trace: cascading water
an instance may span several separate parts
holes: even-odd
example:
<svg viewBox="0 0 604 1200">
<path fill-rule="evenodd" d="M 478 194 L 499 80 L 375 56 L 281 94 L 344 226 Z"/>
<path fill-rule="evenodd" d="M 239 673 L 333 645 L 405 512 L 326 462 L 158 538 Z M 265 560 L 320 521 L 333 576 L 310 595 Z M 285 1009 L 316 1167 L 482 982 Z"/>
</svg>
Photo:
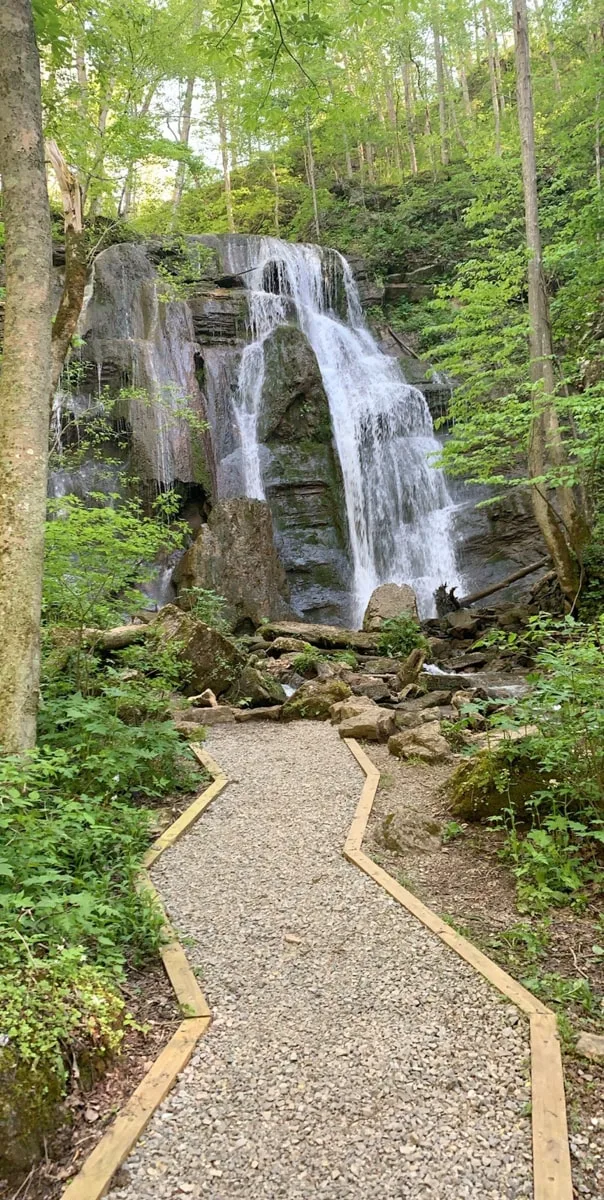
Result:
<svg viewBox="0 0 604 1200">
<path fill-rule="evenodd" d="M 252 341 L 244 348 L 241 358 L 238 383 L 238 400 L 235 411 L 242 449 L 242 467 L 247 496 L 258 499 L 265 499 L 262 481 L 257 431 L 264 381 L 264 342 L 273 330 L 286 321 L 286 307 L 283 296 L 251 287 L 249 301 L 249 318 Z"/>
<path fill-rule="evenodd" d="M 433 591 L 442 583 L 461 585 L 455 558 L 451 521 L 454 508 L 442 471 L 431 465 L 430 458 L 439 451 L 428 407 L 421 392 L 404 381 L 397 362 L 382 353 L 364 323 L 357 288 L 346 260 L 336 252 L 309 245 L 295 245 L 272 238 L 230 239 L 224 248 L 229 270 L 243 277 L 248 292 L 252 341 L 242 353 L 235 410 L 241 441 L 245 490 L 249 496 L 264 498 L 257 433 L 264 378 L 264 342 L 276 327 L 294 318 L 312 346 L 329 402 L 334 438 L 342 470 L 354 576 L 354 615 L 359 620 L 373 589 L 383 582 L 410 583 L 415 588 L 422 617 L 434 613 Z M 338 315 L 339 307 L 346 312 L 347 324 Z"/>
</svg>

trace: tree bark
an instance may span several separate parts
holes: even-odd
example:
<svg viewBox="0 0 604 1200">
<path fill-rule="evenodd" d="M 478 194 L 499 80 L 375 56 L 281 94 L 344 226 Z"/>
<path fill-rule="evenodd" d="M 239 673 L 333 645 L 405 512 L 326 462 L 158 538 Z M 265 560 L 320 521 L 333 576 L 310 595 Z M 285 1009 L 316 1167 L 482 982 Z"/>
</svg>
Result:
<svg viewBox="0 0 604 1200">
<path fill-rule="evenodd" d="M 0 7 L 0 172 L 3 183 L 3 215 L 5 226 L 6 295 L 4 351 L 0 387 L 0 745 L 7 752 L 21 752 L 35 744 L 40 662 L 40 621 L 50 406 L 51 348 L 51 236 L 42 129 L 39 62 L 30 0 L 2 0 Z"/>
<path fill-rule="evenodd" d="M 192 76 L 187 81 L 179 122 L 179 144 L 188 148 L 190 135 L 193 98 L 195 80 Z M 176 217 L 182 198 L 186 178 L 187 164 L 183 162 L 179 162 L 176 173 L 175 183 L 172 200 L 173 216 Z"/>
<path fill-rule="evenodd" d="M 488 64 L 495 137 L 495 154 L 500 157 L 502 152 L 499 96 L 497 82 L 494 51 L 489 18 L 485 4 L 482 4 L 482 12 L 487 48 Z"/>
<path fill-rule="evenodd" d="M 367 168 L 368 180 L 371 186 L 374 186 L 376 182 L 374 167 L 374 158 L 373 145 L 369 140 L 365 144 L 365 153 Z"/>
<path fill-rule="evenodd" d="M 395 101 L 391 82 L 385 64 L 383 70 L 383 78 L 385 94 L 389 123 L 393 133 L 393 142 L 394 162 L 396 170 L 402 174 L 402 159 L 400 147 L 399 129 L 397 105 Z"/>
<path fill-rule="evenodd" d="M 52 354 L 50 396 L 51 402 L 59 383 L 61 374 L 77 325 L 83 303 L 88 273 L 87 248 L 83 224 L 81 190 L 76 176 L 68 167 L 54 140 L 49 140 L 46 145 L 46 151 L 52 166 L 61 192 L 64 215 L 65 245 L 65 267 L 63 291 L 52 329 Z"/>
<path fill-rule="evenodd" d="M 440 146 L 441 163 L 446 166 L 449 162 L 449 149 L 447 129 L 446 100 L 445 79 L 441 37 L 439 27 L 434 22 L 433 27 L 433 35 L 436 69 L 436 74 L 439 116 Z"/>
<path fill-rule="evenodd" d="M 313 211 L 315 230 L 318 242 L 321 235 L 316 186 L 315 169 L 309 114 L 307 109 L 305 116 L 306 142 L 308 179 L 312 197 Z"/>
<path fill-rule="evenodd" d="M 224 105 L 224 100 L 221 79 L 215 75 L 215 92 L 221 157 L 228 231 L 235 232 L 234 210 L 233 210 L 231 177 L 229 161 L 228 136 Z"/>
<path fill-rule="evenodd" d="M 96 156 L 91 170 L 82 189 L 82 207 L 84 211 L 91 184 L 95 181 L 98 182 L 102 180 L 104 173 L 105 151 L 105 137 L 107 124 L 114 87 L 114 80 L 110 79 L 105 93 L 99 105 L 97 125 L 98 137 L 98 147 Z M 91 221 L 95 219 L 98 214 L 100 199 L 99 193 L 95 193 L 92 197 L 88 211 L 88 215 Z"/>
<path fill-rule="evenodd" d="M 278 238 L 280 235 L 280 191 L 278 174 L 276 160 L 273 159 L 271 170 L 274 188 L 274 214 L 275 234 Z"/>
<path fill-rule="evenodd" d="M 473 110 L 468 86 L 467 75 L 464 63 L 462 62 L 459 67 L 459 75 L 462 93 L 465 115 L 471 120 L 473 120 Z"/>
<path fill-rule="evenodd" d="M 416 130 L 414 104 L 410 74 L 410 65 L 408 61 L 404 60 L 402 65 L 406 121 L 411 170 L 412 174 L 417 175 L 418 169 L 415 140 L 416 140 Z"/>
<path fill-rule="evenodd" d="M 543 267 L 538 202 L 533 100 L 526 0 L 513 0 L 517 101 L 521 146 L 526 238 L 529 253 L 528 274 L 528 298 L 530 329 L 530 365 L 533 388 L 533 415 L 528 454 L 529 471 L 532 478 L 541 480 L 552 466 L 557 467 L 564 463 L 565 456 L 555 403 L 555 386 L 552 339 L 548 300 Z M 563 592 L 571 603 L 576 599 L 580 581 L 577 559 L 587 535 L 587 523 L 572 489 L 567 486 L 558 486 L 549 490 L 541 481 L 531 487 L 534 512 L 553 562 Z"/>
</svg>

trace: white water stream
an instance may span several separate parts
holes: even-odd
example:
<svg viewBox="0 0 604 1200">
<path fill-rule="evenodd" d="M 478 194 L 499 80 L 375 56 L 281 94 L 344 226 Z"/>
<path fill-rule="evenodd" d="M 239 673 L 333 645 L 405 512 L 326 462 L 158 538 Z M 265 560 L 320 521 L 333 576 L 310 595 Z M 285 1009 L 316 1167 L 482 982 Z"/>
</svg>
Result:
<svg viewBox="0 0 604 1200">
<path fill-rule="evenodd" d="M 264 499 L 257 433 L 264 378 L 264 341 L 277 326 L 295 319 L 308 339 L 317 358 L 329 404 L 335 442 L 342 470 L 353 568 L 354 614 L 360 620 L 371 592 L 383 582 L 409 583 L 415 588 L 422 617 L 434 614 L 433 591 L 441 584 L 462 586 L 456 564 L 451 523 L 454 508 L 443 473 L 431 465 L 431 458 L 439 449 L 423 393 L 405 382 L 397 362 L 383 354 L 364 323 L 358 292 L 349 265 L 340 254 L 311 245 L 296 245 L 268 238 L 229 239 L 226 247 L 230 271 L 243 277 L 248 292 L 252 341 L 242 353 L 235 413 L 241 440 L 246 494 Z M 348 315 L 345 323 L 338 315 L 338 308 Z"/>
</svg>

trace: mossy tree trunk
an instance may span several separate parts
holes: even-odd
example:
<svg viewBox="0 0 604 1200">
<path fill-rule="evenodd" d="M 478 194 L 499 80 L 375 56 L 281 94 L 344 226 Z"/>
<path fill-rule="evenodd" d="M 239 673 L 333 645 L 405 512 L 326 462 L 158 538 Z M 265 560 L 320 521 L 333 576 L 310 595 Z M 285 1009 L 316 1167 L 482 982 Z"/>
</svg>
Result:
<svg viewBox="0 0 604 1200">
<path fill-rule="evenodd" d="M 2 0 L 0 7 L 0 172 L 3 184 L 3 216 L 5 228 L 6 288 L 4 351 L 0 387 L 0 745 L 6 751 L 19 752 L 35 744 L 39 679 L 41 592 L 46 494 L 51 371 L 51 236 L 42 129 L 39 61 L 34 32 L 31 0 Z"/>
</svg>

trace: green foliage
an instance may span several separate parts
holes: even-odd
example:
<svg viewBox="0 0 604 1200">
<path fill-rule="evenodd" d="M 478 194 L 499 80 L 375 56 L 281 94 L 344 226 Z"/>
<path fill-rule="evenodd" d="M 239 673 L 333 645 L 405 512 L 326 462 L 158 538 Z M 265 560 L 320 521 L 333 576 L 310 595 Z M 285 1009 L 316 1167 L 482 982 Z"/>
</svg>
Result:
<svg viewBox="0 0 604 1200">
<path fill-rule="evenodd" d="M 441 839 L 444 844 L 447 844 L 463 836 L 465 830 L 465 826 L 454 820 L 447 822 L 443 830 L 442 829 Z"/>
<path fill-rule="evenodd" d="M 43 1064 L 48 1088 L 55 1079 L 62 1087 L 68 1078 L 63 1049 L 69 1045 L 74 1061 L 108 1056 L 119 1049 L 126 1025 L 124 1001 L 116 990 L 107 972 L 87 963 L 85 954 L 76 946 L 58 948 L 52 954 L 38 958 L 29 954 L 19 966 L 4 967 L 0 977 L 0 1045 L 31 1071 Z"/>
<path fill-rule="evenodd" d="M 325 652 L 310 644 L 305 644 L 305 649 L 295 656 L 292 661 L 293 669 L 303 675 L 312 674 L 317 664 L 322 663 L 345 663 L 353 668 L 357 667 L 357 658 L 353 651 L 347 650 Z"/>
<path fill-rule="evenodd" d="M 555 1007 L 564 1009 L 570 1007 L 578 1008 L 591 1017 L 601 1017 L 601 1001 L 593 991 L 588 981 L 584 978 L 570 979 L 553 972 L 540 975 L 532 975 L 521 980 L 524 986 L 547 1003 Z"/>
<path fill-rule="evenodd" d="M 86 504 L 72 494 L 49 503 L 51 520 L 47 522 L 43 606 L 45 621 L 83 631 L 85 627 L 107 628 L 124 621 L 125 617 L 142 608 L 146 602 L 139 586 L 150 579 L 154 572 L 153 562 L 161 554 L 182 545 L 185 529 L 181 524 L 171 525 L 166 522 L 177 510 L 178 500 L 171 494 L 164 494 L 157 501 L 155 515 L 146 516 L 139 501 L 122 501 L 120 497 L 91 493 Z"/>
<path fill-rule="evenodd" d="M 528 824 L 528 831 L 519 826 L 515 807 L 508 808 L 503 822 L 507 830 L 505 853 L 512 865 L 518 884 L 519 905 L 524 911 L 542 911 L 552 904 L 585 904 L 589 892 L 604 887 L 602 866 L 604 839 L 604 677 L 602 659 L 604 624 L 601 619 L 588 626 L 569 618 L 564 621 L 536 617 L 523 637 L 535 652 L 536 670 L 529 695 L 516 703 L 513 713 L 497 719 L 499 724 L 529 732 L 520 742 L 509 743 L 527 754 L 538 767 L 539 781 L 526 799 L 521 819 Z"/>
<path fill-rule="evenodd" d="M 43 746 L 23 759 L 15 757 L 0 758 L 0 827 L 2 835 L 0 865 L 0 957 L 5 964 L 18 965 L 26 945 L 28 955 L 39 958 L 65 945 L 86 946 L 93 961 L 120 970 L 126 955 L 139 962 L 157 945 L 159 920 L 151 902 L 135 890 L 135 874 L 149 835 L 149 813 L 127 804 L 120 776 L 119 745 L 100 764 L 106 774 L 113 768 L 112 790 L 104 793 L 102 784 L 85 792 L 84 783 L 95 783 L 87 769 L 83 774 L 70 748 Z"/>
<path fill-rule="evenodd" d="M 215 630 L 224 633 L 230 632 L 231 626 L 225 614 L 227 603 L 224 597 L 209 589 L 194 586 L 181 591 L 180 596 L 181 605 L 196 618 Z"/>
<path fill-rule="evenodd" d="M 391 656 L 405 658 L 415 649 L 427 649 L 427 642 L 422 634 L 418 621 L 411 615 L 404 614 L 398 617 L 390 618 L 383 621 L 378 635 L 378 649 L 383 654 Z"/>
</svg>

